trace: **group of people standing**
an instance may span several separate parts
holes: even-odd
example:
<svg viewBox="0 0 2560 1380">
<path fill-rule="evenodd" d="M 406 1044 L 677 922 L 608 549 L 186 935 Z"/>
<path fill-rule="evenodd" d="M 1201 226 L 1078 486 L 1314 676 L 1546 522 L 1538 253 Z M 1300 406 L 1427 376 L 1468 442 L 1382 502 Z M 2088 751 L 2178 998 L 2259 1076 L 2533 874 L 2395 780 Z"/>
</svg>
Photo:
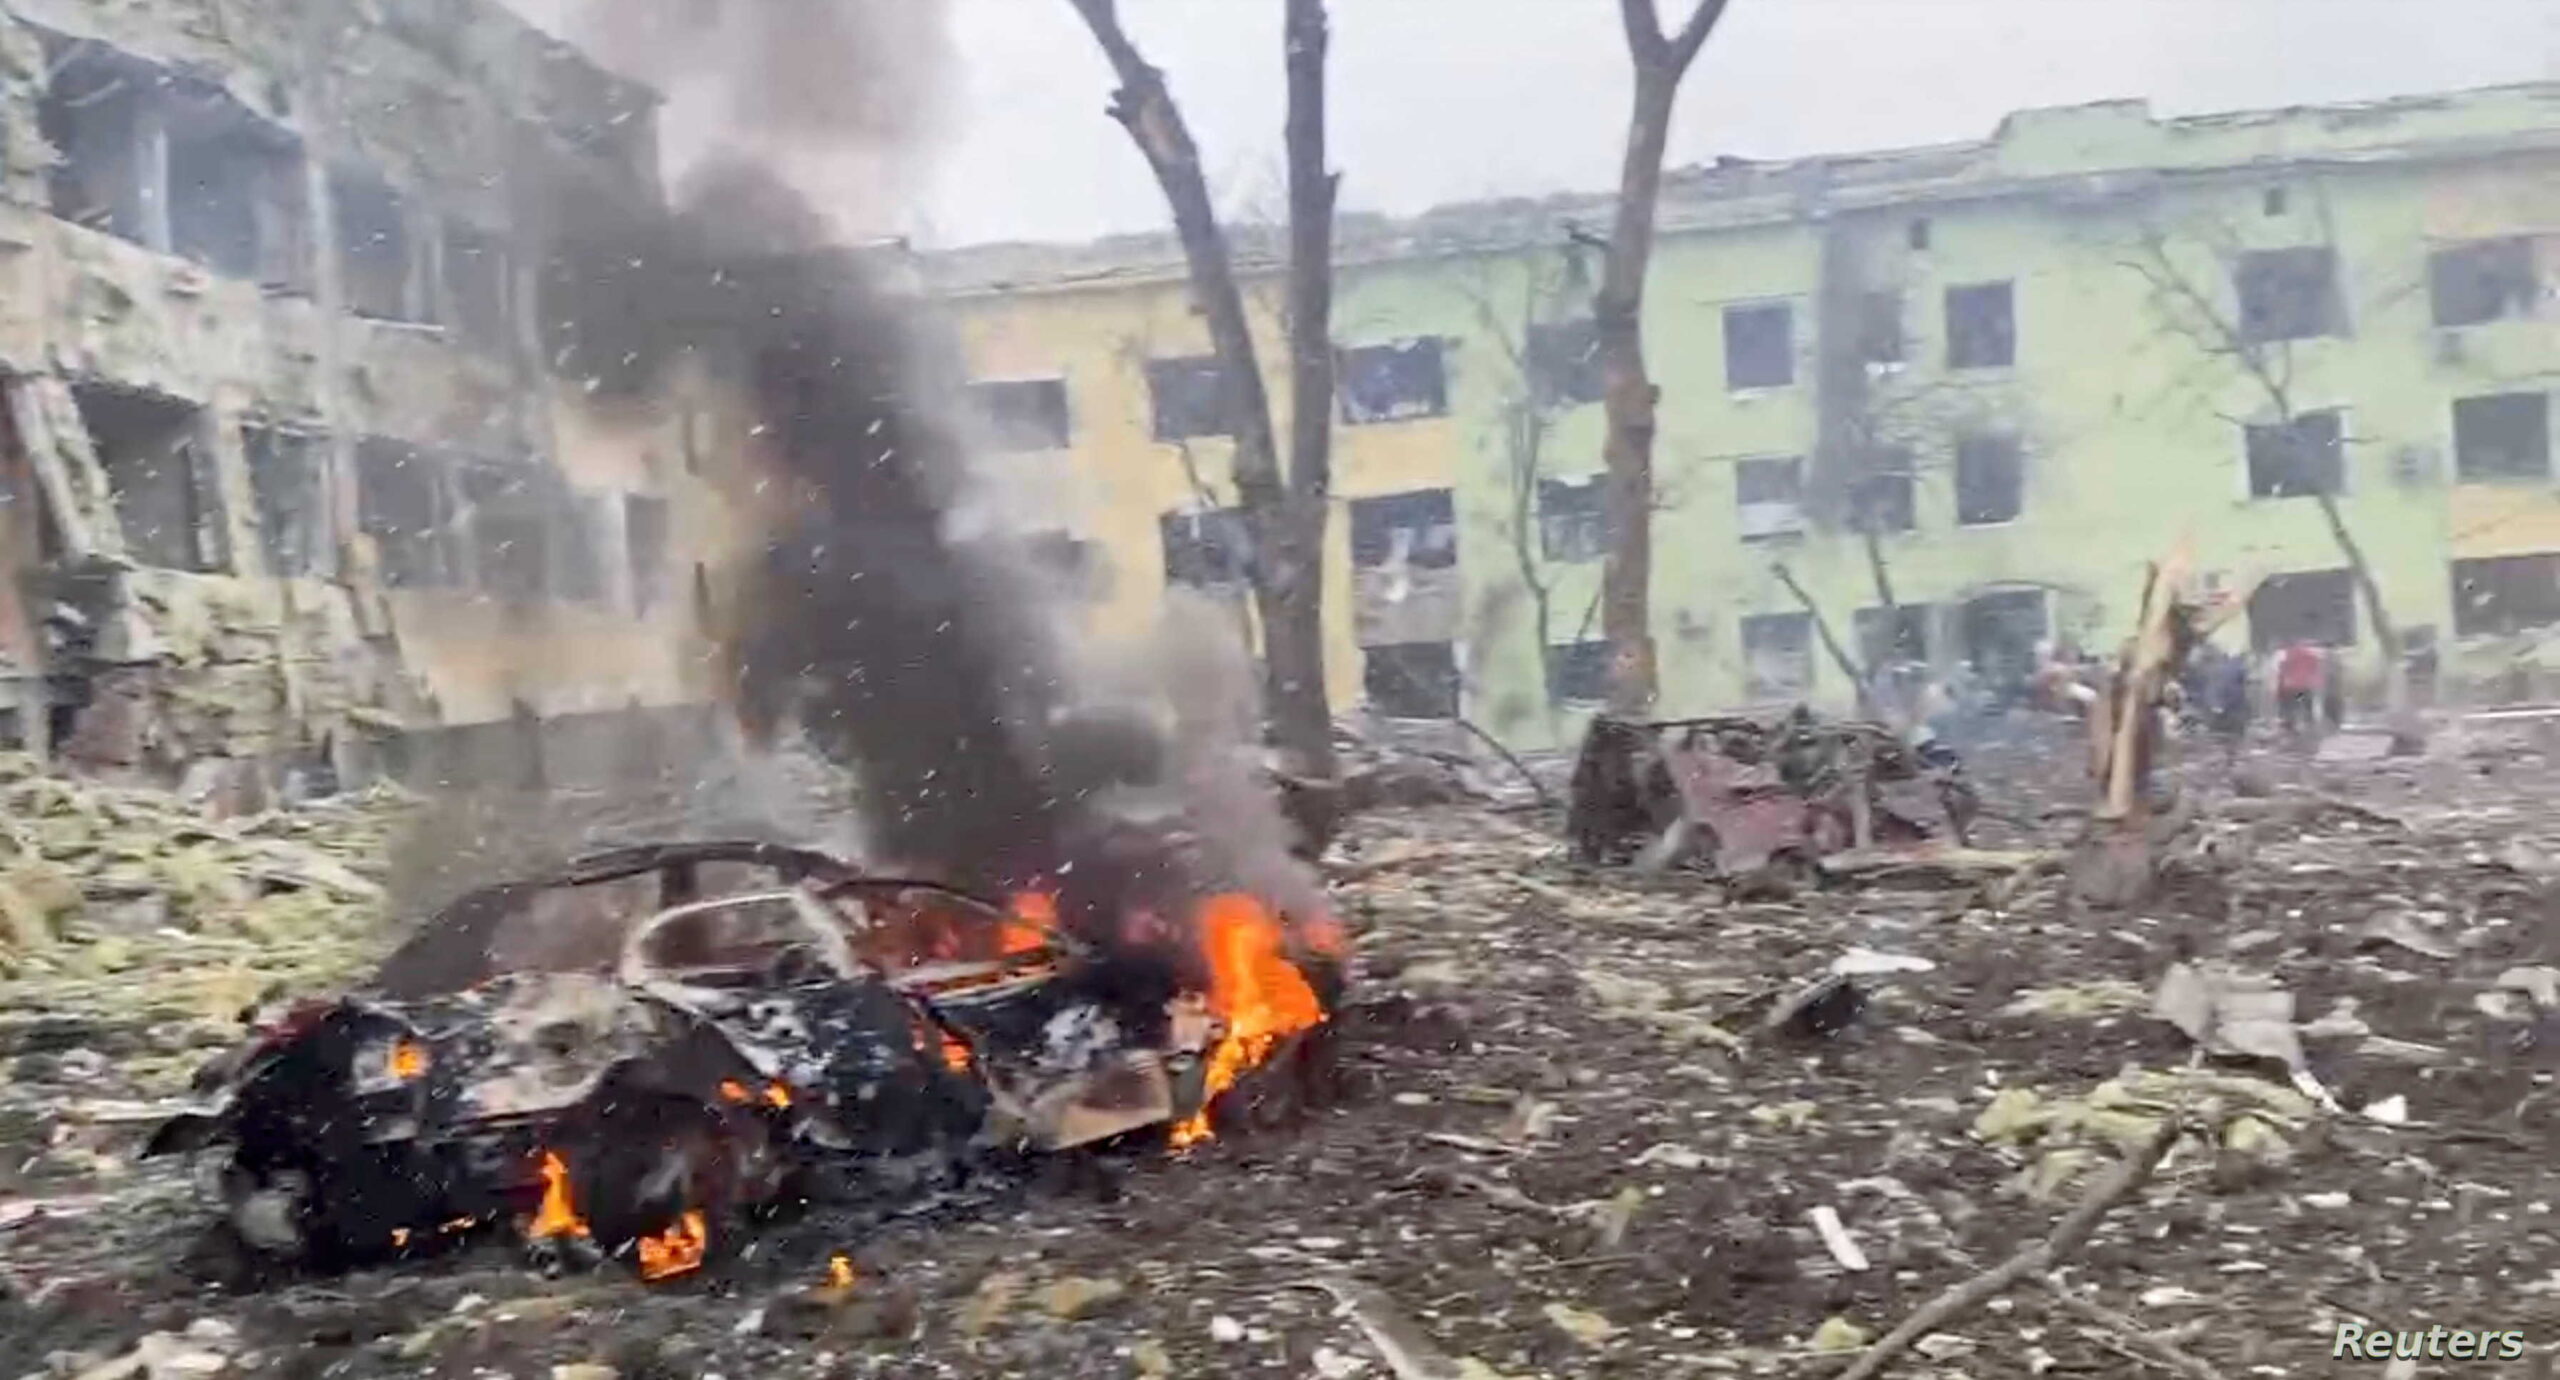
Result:
<svg viewBox="0 0 2560 1380">
<path fill-rule="evenodd" d="M 2264 654 L 2275 712 L 2287 735 L 2312 738 L 2341 726 L 2344 718 L 2344 685 L 2334 650 L 2306 640 L 2295 640 Z M 2232 750 L 2245 738 L 2257 707 L 2257 657 L 2232 652 L 2207 644 L 2190 657 L 2185 690 L 2189 711 Z"/>
</svg>

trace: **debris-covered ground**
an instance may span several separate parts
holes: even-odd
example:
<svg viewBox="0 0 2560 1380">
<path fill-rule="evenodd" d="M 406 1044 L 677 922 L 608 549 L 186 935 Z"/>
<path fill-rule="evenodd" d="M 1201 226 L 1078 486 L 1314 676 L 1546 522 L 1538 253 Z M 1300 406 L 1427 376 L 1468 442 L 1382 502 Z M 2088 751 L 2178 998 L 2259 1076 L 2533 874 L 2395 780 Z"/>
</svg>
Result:
<svg viewBox="0 0 2560 1380">
<path fill-rule="evenodd" d="M 248 1282 L 207 1253 L 184 1175 L 127 1159 L 145 1117 L 270 982 L 323 988 L 356 973 L 385 940 L 366 909 L 387 804 L 205 826 L 173 803 L 19 776 L 10 792 L 0 1050 L 0 1356 L 36 1375 L 783 1376 L 1387 1376 L 1399 1318 L 1459 1376 L 1827 1375 L 1848 1348 L 2049 1229 L 2102 1167 L 2176 1106 L 2204 1126 L 2057 1276 L 2018 1287 L 1899 1358 L 1897 1375 L 2158 1374 L 2327 1374 L 2334 1326 L 2521 1328 L 2537 1349 L 2560 1340 L 2560 1256 L 2549 1155 L 2560 941 L 2546 920 L 2560 872 L 2559 768 L 2530 737 L 2441 734 L 2427 758 L 2316 765 L 2269 750 L 2246 760 L 2241 791 L 2217 766 L 2187 773 L 2202 812 L 2160 900 L 2127 913 L 2076 915 L 2045 868 L 1889 869 L 1791 893 L 1576 869 L 1550 820 L 1462 805 L 1362 815 L 1332 855 L 1336 899 L 1359 937 L 1364 1003 L 1342 1034 L 1353 1097 L 1294 1130 L 1231 1134 L 1186 1156 L 1118 1151 L 886 1224 L 827 1207 L 772 1227 L 747 1258 L 659 1287 L 613 1272 L 547 1279 L 503 1241 L 341 1278 Z M 2273 1064 L 2196 1066 L 2189 1036 L 2150 1013 L 2160 978 L 2179 962 L 2216 983 L 2261 978 L 2289 991 L 2317 1105 Z M 1990 847 L 2058 843 L 2085 794 L 2060 738 L 1976 757 Z M 1771 1003 L 1845 958 L 1869 1002 L 1837 1035 L 1763 1033 Z"/>
</svg>

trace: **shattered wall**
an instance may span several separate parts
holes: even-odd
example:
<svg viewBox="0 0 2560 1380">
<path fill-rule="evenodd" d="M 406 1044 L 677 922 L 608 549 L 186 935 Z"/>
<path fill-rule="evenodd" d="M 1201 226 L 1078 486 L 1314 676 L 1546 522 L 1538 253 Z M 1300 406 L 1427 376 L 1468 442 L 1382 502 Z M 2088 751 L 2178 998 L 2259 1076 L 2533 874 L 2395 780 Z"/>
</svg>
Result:
<svg viewBox="0 0 2560 1380">
<path fill-rule="evenodd" d="M 609 75 L 491 0 L 363 0 L 325 6 L 28 0 L 0 5 L 0 122 L 10 133 L 0 185 L 0 386 L 17 449 L 5 470 L 14 509 L 0 548 L 23 611 L 0 620 L 2 732 L 100 767 L 182 778 L 196 762 L 320 759 L 357 771 L 406 758 L 398 739 L 520 717 L 594 716 L 707 701 L 698 588 L 736 534 L 720 494 L 736 487 L 712 408 L 678 379 L 649 397 L 600 400 L 546 355 L 541 291 L 564 188 L 602 204 L 658 204 L 653 94 Z M 116 501 L 119 437 L 84 420 L 82 401 L 99 392 L 148 401 L 200 468 L 197 559 L 173 560 L 167 534 L 128 531 L 142 510 L 159 526 L 172 507 Z"/>
</svg>

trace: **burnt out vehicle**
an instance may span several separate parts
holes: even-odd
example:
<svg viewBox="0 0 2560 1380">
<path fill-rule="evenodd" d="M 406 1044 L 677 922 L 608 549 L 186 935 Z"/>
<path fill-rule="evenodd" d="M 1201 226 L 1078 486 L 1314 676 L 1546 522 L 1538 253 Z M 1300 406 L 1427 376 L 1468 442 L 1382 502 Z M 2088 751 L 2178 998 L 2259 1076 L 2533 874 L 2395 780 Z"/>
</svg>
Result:
<svg viewBox="0 0 2560 1380">
<path fill-rule="evenodd" d="M 630 849 L 465 897 L 427 925 L 428 933 L 494 934 L 493 921 L 598 887 L 653 902 L 626 914 L 608 961 L 508 970 L 444 991 L 395 954 L 382 981 L 352 994 L 256 1014 L 251 1038 L 198 1076 L 196 1104 L 159 1126 L 145 1155 L 192 1154 L 229 1231 L 258 1256 L 330 1267 L 430 1247 L 447 1238 L 507 1225 L 569 1249 L 630 1258 L 646 1277 L 693 1269 L 752 1213 L 806 1196 L 810 1178 L 885 1184 L 947 1172 L 974 1151 L 1059 1150 L 1157 1126 L 1198 1125 L 1214 1093 L 1279 1033 L 1323 1019 L 1312 991 L 1276 1022 L 1263 999 L 1238 1020 L 1216 1013 L 1213 996 L 1132 982 L 1126 957 L 1105 958 L 1059 926 L 1036 893 L 998 903 L 937 884 L 869 877 L 821 855 L 745 844 Z M 1265 966 L 1278 957 L 1276 926 L 1243 942 Z M 727 869 L 726 885 L 706 889 L 705 870 Z"/>
</svg>

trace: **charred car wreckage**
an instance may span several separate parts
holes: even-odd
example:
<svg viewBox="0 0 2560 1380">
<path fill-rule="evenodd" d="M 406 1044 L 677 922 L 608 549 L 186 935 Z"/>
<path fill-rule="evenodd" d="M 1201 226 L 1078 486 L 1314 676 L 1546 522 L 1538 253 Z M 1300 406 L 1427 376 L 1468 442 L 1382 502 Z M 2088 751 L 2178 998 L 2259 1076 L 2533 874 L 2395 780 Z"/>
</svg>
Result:
<svg viewBox="0 0 2560 1380">
<path fill-rule="evenodd" d="M 1072 933 L 1045 891 L 993 901 L 933 883 L 872 877 L 823 854 L 754 843 L 645 846 L 592 857 L 550 877 L 483 888 L 437 913 L 364 991 L 254 1014 L 255 1034 L 198 1076 L 196 1104 L 160 1125 L 145 1154 L 193 1154 L 230 1232 L 260 1257 L 329 1267 L 430 1248 L 455 1237 L 509 1225 L 549 1249 L 628 1260 L 647 1279 L 694 1270 L 753 1214 L 807 1199 L 814 1179 L 887 1184 L 946 1172 L 973 1156 L 1064 1150 L 1159 1127 L 1178 1146 L 1209 1134 L 1209 1110 L 1251 1068 L 1291 1052 L 1336 1003 L 1341 972 L 1325 926 L 1299 926 L 1242 892 L 1199 898 L 1186 925 L 1154 927 L 1181 950 Z M 529 923 L 616 932 L 610 967 L 539 961 L 496 972 L 438 970 L 458 948 L 486 956 L 500 930 Z"/>
</svg>

